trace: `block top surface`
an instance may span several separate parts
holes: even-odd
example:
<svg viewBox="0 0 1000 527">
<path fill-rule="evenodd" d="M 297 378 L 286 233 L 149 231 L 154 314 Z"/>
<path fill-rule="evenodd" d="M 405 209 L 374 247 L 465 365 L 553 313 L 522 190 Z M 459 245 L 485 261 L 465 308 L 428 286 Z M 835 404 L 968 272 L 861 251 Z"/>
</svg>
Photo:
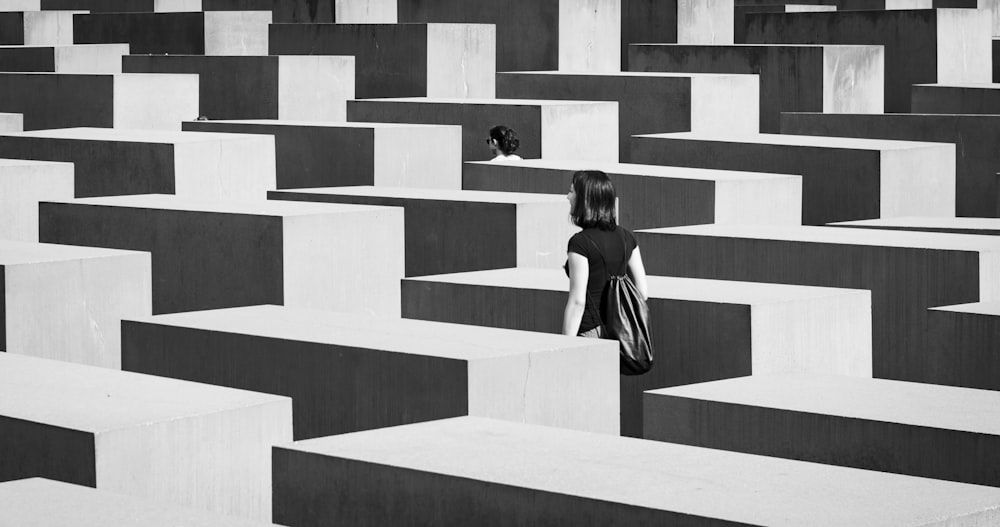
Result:
<svg viewBox="0 0 1000 527">
<path fill-rule="evenodd" d="M 929 87 L 954 88 L 992 89 L 1000 89 L 1000 83 L 970 82 L 963 82 L 959 83 L 955 82 L 950 82 L 948 83 L 935 83 L 915 84 L 912 86 Z"/>
<path fill-rule="evenodd" d="M 352 186 L 348 187 L 339 187 L 288 189 L 269 191 L 273 195 L 286 195 L 303 194 L 375 197 L 405 199 L 506 204 L 538 203 L 561 204 L 566 206 L 568 212 L 568 203 L 564 196 L 552 194 L 546 194 L 488 191 L 443 189 L 404 187 L 363 186 Z"/>
<path fill-rule="evenodd" d="M 117 52 L 120 51 L 127 55 L 129 51 L 129 44 L 121 43 L 97 43 L 95 44 L 40 44 L 18 45 L 0 45 L 0 50 L 5 49 L 9 49 L 14 50 L 30 48 L 40 49 L 104 49 Z M 72 13 L 87 13 L 85 12 L 73 11 Z"/>
<path fill-rule="evenodd" d="M 388 208 L 379 206 L 268 200 L 249 202 L 225 201 L 201 201 L 163 194 L 145 194 L 73 199 L 62 201 L 46 201 L 51 203 L 129 208 L 236 214 L 283 217 L 308 216 L 331 214 L 362 213 L 384 211 Z"/>
<path fill-rule="evenodd" d="M 776 374 L 772 375 L 756 375 L 648 391 L 648 393 L 742 405 L 878 421 L 994 435 L 1000 435 L 1000 392 L 920 383 L 858 377 L 805 374 Z"/>
<path fill-rule="evenodd" d="M 90 128 L 83 127 L 77 128 L 38 130 L 23 132 L 0 134 L 0 138 L 7 136 L 17 137 L 49 138 L 103 141 L 170 144 L 212 142 L 217 141 L 237 141 L 256 140 L 253 135 L 245 134 L 210 132 L 123 129 L 105 128 Z"/>
<path fill-rule="evenodd" d="M 410 129 L 419 130 L 449 128 L 461 129 L 460 125 L 426 124 L 391 123 L 363 122 L 304 121 L 272 119 L 253 119 L 251 120 L 220 120 L 198 121 L 184 121 L 188 123 L 213 123 L 243 125 L 258 125 L 284 127 L 350 128 L 365 129 Z"/>
<path fill-rule="evenodd" d="M 362 315 L 270 305 L 264 305 L 153 316 L 135 319 L 140 322 L 161 325 L 318 343 L 463 360 L 472 360 L 524 354 L 530 352 L 572 349 L 589 349 L 606 343 L 553 334 L 408 319 L 385 318 Z"/>
<path fill-rule="evenodd" d="M 903 150 L 937 148 L 954 148 L 954 143 L 936 143 L 920 141 L 907 141 L 821 136 L 792 135 L 784 134 L 751 134 L 733 135 L 721 134 L 717 132 L 677 132 L 675 133 L 643 134 L 635 137 L 701 141 L 712 142 L 791 146 L 865 150 Z"/>
<path fill-rule="evenodd" d="M 605 105 L 618 105 L 613 101 L 586 101 L 564 100 L 522 99 L 487 99 L 465 98 L 441 98 L 419 97 L 401 98 L 355 99 L 350 102 L 360 102 L 383 103 L 381 102 L 436 104 L 495 106 L 532 106 L 537 107 L 556 106 L 563 107 Z"/>
<path fill-rule="evenodd" d="M 0 240 L 0 266 L 54 262 L 60 262 L 113 257 L 122 257 L 149 258 L 149 253 L 145 252 L 80 246 Z"/>
<path fill-rule="evenodd" d="M 801 176 L 771 173 L 735 171 L 652 165 L 594 161 L 546 159 L 542 158 L 513 161 L 467 161 L 466 164 L 518 168 L 530 168 L 571 171 L 597 169 L 612 175 L 632 175 L 680 179 L 686 179 L 710 181 L 737 181 L 778 179 L 791 180 L 797 179 Z"/>
<path fill-rule="evenodd" d="M 848 44 L 769 44 L 765 43 L 753 44 L 688 44 L 666 43 L 630 43 L 629 47 L 654 48 L 672 48 L 692 50 L 700 48 L 709 48 L 743 50 L 764 49 L 795 48 L 863 48 L 884 47 L 880 45 Z"/>
<path fill-rule="evenodd" d="M 719 280 L 654 276 L 647 276 L 650 299 L 668 299 L 745 305 L 762 304 L 854 294 L 859 295 L 869 295 L 866 290 Z M 409 278 L 404 280 L 435 282 L 567 292 L 569 288 L 568 278 L 562 270 L 526 268 L 501 269 Z"/>
<path fill-rule="evenodd" d="M 898 217 L 830 223 L 831 226 L 848 226 L 914 228 L 951 229 L 974 230 L 1000 230 L 1000 218 L 951 217 L 912 216 L 914 217 Z"/>
<path fill-rule="evenodd" d="M 152 423 L 268 404 L 290 402 L 284 397 L 173 379 L 0 352 L 0 415 L 70 429 L 94 433 L 146 425 Z"/>
<path fill-rule="evenodd" d="M 659 442 L 470 417 L 462 417 L 296 442 L 285 448 L 365 462 L 637 506 L 749 524 L 779 526 L 922 525 L 973 512 L 994 513 L 1000 504 L 1000 489 Z"/>
<path fill-rule="evenodd" d="M 989 316 L 1000 316 L 1000 302 L 977 302 L 972 303 L 930 308 L 933 311 L 943 311 L 961 313 L 982 315 Z"/>
<path fill-rule="evenodd" d="M 47 161 L 12 159 L 0 159 L 0 168 L 9 167 L 21 167 L 32 166 L 36 167 L 45 166 L 74 168 L 74 163 L 70 162 Z"/>
<path fill-rule="evenodd" d="M 188 508 L 67 483 L 37 478 L 0 483 L 0 525 L 42 527 L 61 527 L 71 525 L 75 527 L 239 527 L 263 527 L 274 525 L 261 523 L 194 510 Z"/>
<path fill-rule="evenodd" d="M 720 225 L 715 224 L 638 230 L 642 233 L 785 241 L 811 243 L 873 246 L 979 252 L 1000 252 L 1000 239 L 996 236 L 871 229 L 856 229 L 835 227 L 807 226 Z"/>
<path fill-rule="evenodd" d="M 521 75 L 544 76 L 587 77 L 606 78 L 629 77 L 658 78 L 716 78 L 720 79 L 727 78 L 753 78 L 756 74 L 718 73 L 694 73 L 672 72 L 644 72 L 626 71 L 604 72 L 576 71 L 548 70 L 544 71 L 512 71 L 498 72 L 497 75 L 505 75 L 512 74 Z"/>
</svg>

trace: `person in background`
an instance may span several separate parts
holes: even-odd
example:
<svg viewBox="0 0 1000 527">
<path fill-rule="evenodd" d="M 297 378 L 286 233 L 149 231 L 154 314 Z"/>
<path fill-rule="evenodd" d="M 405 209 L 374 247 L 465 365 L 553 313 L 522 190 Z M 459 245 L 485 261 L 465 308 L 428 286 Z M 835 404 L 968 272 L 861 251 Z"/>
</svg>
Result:
<svg viewBox="0 0 1000 527">
<path fill-rule="evenodd" d="M 520 160 L 523 158 L 513 153 L 519 148 L 519 141 L 514 130 L 502 125 L 498 125 L 491 128 L 489 132 L 489 137 L 486 141 L 490 148 L 491 152 L 495 157 L 490 161 Z"/>
</svg>

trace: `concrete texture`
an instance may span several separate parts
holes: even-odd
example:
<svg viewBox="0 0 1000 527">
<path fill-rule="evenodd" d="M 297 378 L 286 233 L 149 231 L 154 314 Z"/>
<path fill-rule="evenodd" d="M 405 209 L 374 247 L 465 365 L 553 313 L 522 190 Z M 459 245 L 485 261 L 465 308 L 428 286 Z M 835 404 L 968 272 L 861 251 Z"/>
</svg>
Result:
<svg viewBox="0 0 1000 527">
<path fill-rule="evenodd" d="M 630 137 L 637 134 L 682 131 L 756 133 L 759 128 L 759 100 L 758 77 L 751 75 L 646 73 L 628 72 L 593 74 L 582 72 L 513 72 L 497 74 L 497 96 L 501 98 L 564 100 L 601 100 L 619 102 L 619 156 L 623 162 L 628 162 Z"/>
<path fill-rule="evenodd" d="M 23 131 L 23 114 L 17 113 L 0 113 L 0 133 L 17 132 Z"/>
<path fill-rule="evenodd" d="M 249 203 L 200 201 L 160 195 L 84 199 L 40 205 L 40 239 L 46 242 L 150 251 L 153 257 L 153 314 L 272 303 L 292 306 L 391 316 L 399 316 L 399 280 L 403 275 L 403 211 L 394 208 L 262 201 Z M 364 261 L 353 248 L 365 247 Z"/>
<path fill-rule="evenodd" d="M 994 218 L 977 218 L 965 217 L 953 218 L 914 216 L 883 219 L 833 223 L 829 225 L 840 227 L 863 228 L 886 230 L 895 230 L 949 233 L 957 234 L 1000 235 L 1000 219 Z"/>
<path fill-rule="evenodd" d="M 72 9 L 87 10 L 91 12 L 161 12 L 202 11 L 202 0 L 40 0 L 41 8 L 47 10 Z"/>
<path fill-rule="evenodd" d="M 274 448 L 274 521 L 294 525 L 321 524 L 366 524 L 427 525 L 434 524 L 521 525 L 717 525 L 824 526 L 845 525 L 978 526 L 1000 521 L 998 489 L 684 446 L 467 417 L 304 441 Z"/>
<path fill-rule="evenodd" d="M 183 130 L 274 135 L 278 189 L 365 185 L 451 189 L 461 189 L 461 128 L 457 126 L 300 121 L 286 120 L 235 120 L 231 121 L 190 121 L 182 123 Z"/>
<path fill-rule="evenodd" d="M 674 133 L 637 136 L 632 141 L 632 159 L 637 162 L 714 169 L 745 170 L 802 175 L 802 224 L 821 225 L 829 222 L 910 215 L 955 216 L 955 148 L 953 144 L 770 134 L 757 135 Z"/>
<path fill-rule="evenodd" d="M 806 371 L 871 376 L 871 326 L 869 293 L 863 291 L 675 278 L 653 276 L 649 278 L 651 326 L 655 357 L 653 370 L 641 376 L 621 376 L 621 434 L 639 437 L 641 433 L 641 395 L 644 390 L 773 371 Z M 543 332 L 560 333 L 569 280 L 561 270 L 520 268 L 405 279 L 403 283 L 402 315 L 407 318 Z"/>
<path fill-rule="evenodd" d="M 929 344 L 927 307 L 1000 299 L 1000 240 L 987 236 L 850 229 L 827 227 L 802 227 L 718 226 L 706 225 L 641 231 L 635 234 L 642 249 L 648 274 L 663 275 L 868 289 L 872 290 L 873 338 L 873 371 L 875 377 L 918 382 L 933 382 L 939 358 L 933 356 Z"/>
<path fill-rule="evenodd" d="M 683 44 L 726 45 L 730 45 L 734 43 L 733 29 L 734 25 L 734 0 L 677 0 L 677 42 Z"/>
<path fill-rule="evenodd" d="M 851 377 L 787 374 L 737 378 L 652 391 L 645 393 L 644 438 L 673 443 L 842 466 L 981 485 L 1000 486 L 1000 476 L 996 471 L 1000 424 L 995 411 L 1000 402 L 1000 392 Z"/>
<path fill-rule="evenodd" d="M 969 83 L 967 84 L 929 84 L 913 85 L 912 90 L 912 109 L 913 113 L 932 114 L 995 114 L 1000 113 L 1000 84 L 988 83 Z"/>
<path fill-rule="evenodd" d="M 621 72 L 622 12 L 622 0 L 560 0 L 558 16 L 558 69 L 564 71 L 601 72 Z"/>
<path fill-rule="evenodd" d="M 12 525 L 30 525 L 34 527 L 58 527 L 70 524 L 79 527 L 104 527 L 108 525 L 123 527 L 173 527 L 179 525 L 191 527 L 266 527 L 274 524 L 254 522 L 162 503 L 41 478 L 33 478 L 0 483 L 0 522 Z"/>
<path fill-rule="evenodd" d="M 121 366 L 120 322 L 122 318 L 148 316 L 151 312 L 151 263 L 149 254 L 137 252 L 6 241 L 0 241 L 0 266 L 4 275 L 2 290 L 5 316 L 2 349 L 11 354 L 27 355 L 117 369 Z"/>
<path fill-rule="evenodd" d="M 389 97 L 430 97 L 493 98 L 495 93 L 495 27 L 483 24 L 295 24 L 271 24 L 269 35 L 270 44 L 269 51 L 271 55 L 353 55 L 355 59 L 355 93 L 358 98 Z"/>
<path fill-rule="evenodd" d="M 0 448 L 19 455 L 0 457 L 0 480 L 6 481 L 28 477 L 42 477 L 194 508 L 259 520 L 269 519 L 271 508 L 271 469 L 268 453 L 272 446 L 292 439 L 291 402 L 288 398 L 10 354 L 0 354 Z"/>
<path fill-rule="evenodd" d="M 24 114 L 23 126 L 27 130 L 32 130 L 80 126 L 172 130 L 179 130 L 179 122 L 198 110 L 197 77 L 186 75 L 135 75 L 44 73 L 0 73 L 0 111 Z"/>
<path fill-rule="evenodd" d="M 961 9 L 814 12 L 810 13 L 760 13 L 747 15 L 747 41 L 751 43 L 790 44 L 871 44 L 885 46 L 885 112 L 910 112 L 910 86 L 914 84 L 943 82 L 989 82 L 991 69 L 991 14 L 985 10 Z"/>
<path fill-rule="evenodd" d="M 405 277 L 513 267 L 559 267 L 565 260 L 565 242 L 579 229 L 568 221 L 569 205 L 563 197 L 544 194 L 363 186 L 272 191 L 267 194 L 270 200 L 282 200 L 401 207 L 405 214 Z"/>
<path fill-rule="evenodd" d="M 213 200 L 262 200 L 267 189 L 275 188 L 275 173 L 274 142 L 272 137 L 217 133 L 120 130 L 93 128 L 74 128 L 0 135 L 0 156 L 18 158 L 73 162 L 75 166 L 75 196 L 83 197 L 132 194 L 171 193 L 194 199 Z"/>
<path fill-rule="evenodd" d="M 268 26 L 271 21 L 271 13 L 267 11 L 211 11 L 207 12 L 194 12 L 124 13 L 120 12 L 81 14 L 75 15 L 72 31 L 74 44 L 115 43 L 128 42 L 132 54 L 229 55 L 268 55 Z"/>
<path fill-rule="evenodd" d="M 753 4 L 739 5 L 739 2 L 734 8 L 734 42 L 740 44 L 746 43 L 746 15 L 752 13 L 774 13 L 797 12 L 830 11 L 837 11 L 837 5 L 817 5 L 795 4 L 785 3 L 776 1 L 763 4 Z"/>
<path fill-rule="evenodd" d="M 38 242 L 38 202 L 53 199 L 72 199 L 74 195 L 74 166 L 70 163 L 42 162 L 37 161 L 0 159 L 0 240 L 31 242 Z"/>
<path fill-rule="evenodd" d="M 73 15 L 87 11 L 49 11 L 27 10 L 18 11 L 0 12 L 0 44 L 9 45 L 73 45 Z"/>
<path fill-rule="evenodd" d="M 998 190 L 996 173 L 1000 164 L 1000 151 L 996 147 L 1000 139 L 1000 116 L 974 115 L 921 115 L 903 114 L 881 115 L 837 115 L 801 113 L 783 115 L 781 132 L 787 134 L 853 137 L 918 141 L 947 142 L 956 144 L 956 213 L 960 216 L 985 216 L 994 217 L 998 215 Z"/>
<path fill-rule="evenodd" d="M 1000 390 L 999 376 L 1000 368 L 996 351 L 1000 336 L 1000 302 L 990 301 L 932 308 L 928 311 L 930 348 L 935 351 L 929 358 L 937 367 L 930 382 L 957 386 L 993 390 Z"/>
<path fill-rule="evenodd" d="M 101 44 L 89 45 L 82 44 L 76 45 L 42 46 L 0 46 L 0 71 L 9 72 L 45 72 L 68 73 L 103 73 L 114 74 L 122 72 L 122 56 L 129 53 L 129 44 Z"/>
<path fill-rule="evenodd" d="M 311 438 L 464 415 L 470 415 L 619 435 L 618 375 L 617 343 L 480 327 L 400 319 L 392 319 L 272 306 L 253 307 L 157 316 L 124 322 L 124 365 L 130 371 L 289 396 L 294 400 L 295 439 Z"/>
<path fill-rule="evenodd" d="M 384 122 L 462 125 L 462 161 L 489 160 L 493 157 L 485 142 L 490 128 L 501 123 L 516 130 L 521 145 L 516 153 L 525 159 L 545 157 L 556 159 L 571 159 L 618 162 L 618 110 L 615 102 L 491 99 L 399 98 L 395 99 L 363 100 L 348 101 L 348 120 L 358 122 Z"/>
<path fill-rule="evenodd" d="M 464 165 L 462 187 L 467 190 L 543 193 L 566 195 L 574 171 L 594 169 L 601 170 L 608 174 L 614 184 L 619 201 L 618 221 L 630 229 L 651 228 L 709 223 L 784 224 L 798 225 L 801 221 L 802 178 L 798 176 L 629 164 L 537 159 L 505 162 L 469 162 Z"/>
<path fill-rule="evenodd" d="M 204 39 L 204 54 L 214 56 L 268 55 L 268 27 L 272 20 L 271 11 L 209 11 L 203 13 L 205 34 Z"/>
<path fill-rule="evenodd" d="M 191 120 L 199 116 L 215 119 L 292 119 L 342 121 L 346 119 L 346 101 L 354 97 L 354 57 L 334 56 L 255 56 L 149 55 L 129 55 L 122 60 L 122 68 L 128 73 L 199 74 L 199 106 L 194 115 L 187 115 L 182 120 Z"/>
<path fill-rule="evenodd" d="M 732 46 L 707 46 L 652 44 L 635 44 L 630 46 L 629 70 L 645 72 L 663 72 L 759 74 L 760 113 L 760 132 L 778 133 L 781 112 L 800 111 L 883 113 L 883 97 L 885 54 L 882 48 L 877 46 L 742 45 Z"/>
</svg>

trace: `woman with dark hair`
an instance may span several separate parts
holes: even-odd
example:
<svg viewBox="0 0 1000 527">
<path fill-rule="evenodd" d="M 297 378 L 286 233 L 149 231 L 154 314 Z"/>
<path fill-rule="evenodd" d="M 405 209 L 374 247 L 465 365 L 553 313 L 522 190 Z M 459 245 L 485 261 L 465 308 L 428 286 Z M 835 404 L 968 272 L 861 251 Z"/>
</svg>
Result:
<svg viewBox="0 0 1000 527">
<path fill-rule="evenodd" d="M 490 148 L 491 152 L 495 157 L 490 161 L 515 160 L 520 160 L 523 158 L 513 153 L 519 148 L 519 141 L 514 130 L 502 125 L 498 125 L 490 129 L 489 133 L 489 137 L 486 141 Z"/>
<path fill-rule="evenodd" d="M 599 338 L 603 336 L 603 324 L 600 313 L 601 297 L 610 274 L 626 266 L 643 300 L 648 296 L 646 275 L 638 246 L 631 232 L 617 224 L 615 211 L 616 199 L 614 187 L 606 174 L 600 171 L 579 171 L 574 173 L 567 198 L 570 204 L 570 216 L 573 223 L 583 229 L 570 238 L 568 245 L 566 270 L 570 279 L 570 290 L 564 313 L 563 334 Z"/>
</svg>

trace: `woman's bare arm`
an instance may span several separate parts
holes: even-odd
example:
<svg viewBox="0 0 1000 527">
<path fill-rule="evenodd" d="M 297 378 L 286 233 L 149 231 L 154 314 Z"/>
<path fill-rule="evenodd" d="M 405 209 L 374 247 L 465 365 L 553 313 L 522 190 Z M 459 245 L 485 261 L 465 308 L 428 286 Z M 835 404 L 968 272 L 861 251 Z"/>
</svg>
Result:
<svg viewBox="0 0 1000 527">
<path fill-rule="evenodd" d="M 563 334 L 573 336 L 578 334 L 586 303 L 586 290 L 589 277 L 589 264 L 586 257 L 574 252 L 568 252 L 568 266 L 570 281 L 570 287 L 563 320 Z"/>
</svg>

